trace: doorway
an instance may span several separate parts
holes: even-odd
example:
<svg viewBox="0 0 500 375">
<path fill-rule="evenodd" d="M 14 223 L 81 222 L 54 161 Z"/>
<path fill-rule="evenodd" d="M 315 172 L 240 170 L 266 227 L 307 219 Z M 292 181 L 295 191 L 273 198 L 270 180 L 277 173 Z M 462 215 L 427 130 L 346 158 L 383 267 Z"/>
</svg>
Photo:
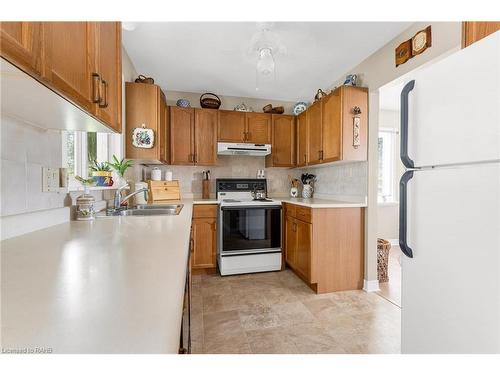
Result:
<svg viewBox="0 0 500 375">
<path fill-rule="evenodd" d="M 398 187 L 400 178 L 405 171 L 399 157 L 400 145 L 400 94 L 405 82 L 401 80 L 396 80 L 384 86 L 379 89 L 379 109 L 378 149 L 378 159 L 377 220 L 378 224 L 377 231 L 377 237 L 390 243 L 387 269 L 388 281 L 379 281 L 379 294 L 398 306 L 401 306 L 401 262 L 398 236 L 399 226 L 399 191 Z"/>
</svg>

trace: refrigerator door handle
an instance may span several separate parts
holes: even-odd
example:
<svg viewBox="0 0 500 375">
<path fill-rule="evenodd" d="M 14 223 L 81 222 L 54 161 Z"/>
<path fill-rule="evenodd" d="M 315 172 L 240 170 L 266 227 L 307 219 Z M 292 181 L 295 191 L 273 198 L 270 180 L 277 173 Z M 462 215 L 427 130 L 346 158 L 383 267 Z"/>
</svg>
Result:
<svg viewBox="0 0 500 375">
<path fill-rule="evenodd" d="M 399 224 L 399 244 L 402 252 L 409 258 L 413 258 L 413 253 L 412 249 L 408 246 L 407 241 L 407 183 L 413 176 L 414 170 L 409 170 L 404 173 L 401 178 L 400 183 L 400 201 Z"/>
<path fill-rule="evenodd" d="M 401 93 L 401 136 L 400 157 L 402 162 L 406 168 L 414 168 L 414 162 L 408 155 L 408 114 L 409 92 L 413 90 L 415 84 L 415 80 L 410 80 L 404 87 Z"/>
</svg>

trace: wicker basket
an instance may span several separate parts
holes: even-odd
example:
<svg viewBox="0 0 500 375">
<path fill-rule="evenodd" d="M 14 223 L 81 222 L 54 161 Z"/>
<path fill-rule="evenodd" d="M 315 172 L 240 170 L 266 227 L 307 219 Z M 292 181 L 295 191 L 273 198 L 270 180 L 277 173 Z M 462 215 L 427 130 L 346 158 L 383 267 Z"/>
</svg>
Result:
<svg viewBox="0 0 500 375">
<path fill-rule="evenodd" d="M 154 84 L 154 79 L 151 77 L 147 77 L 143 75 L 139 75 L 138 78 L 135 79 L 135 82 L 138 83 Z"/>
<path fill-rule="evenodd" d="M 391 246 L 390 242 L 386 240 L 378 238 L 377 243 L 377 255 L 378 277 L 378 282 L 389 282 L 388 271 L 388 267 L 389 253 Z"/>
<path fill-rule="evenodd" d="M 211 93 L 205 93 L 201 95 L 200 100 L 200 104 L 202 108 L 217 109 L 221 106 L 221 101 L 219 97 L 215 94 Z M 203 97 L 207 95 L 211 95 L 214 97 Z"/>
</svg>

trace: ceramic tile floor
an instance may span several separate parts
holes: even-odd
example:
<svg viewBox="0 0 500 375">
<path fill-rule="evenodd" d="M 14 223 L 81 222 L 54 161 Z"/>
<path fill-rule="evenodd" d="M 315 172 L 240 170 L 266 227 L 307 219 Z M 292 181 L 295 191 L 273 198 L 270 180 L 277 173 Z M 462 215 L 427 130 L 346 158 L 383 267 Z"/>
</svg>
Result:
<svg viewBox="0 0 500 375">
<path fill-rule="evenodd" d="M 300 353 L 351 353 L 355 354 L 372 353 L 400 353 L 400 308 L 375 293 L 367 293 L 363 291 L 350 291 L 316 295 L 290 270 L 280 272 L 264 273 L 225 277 L 214 275 L 201 275 L 193 276 L 192 310 L 192 353 L 257 353 L 261 354 Z"/>
</svg>

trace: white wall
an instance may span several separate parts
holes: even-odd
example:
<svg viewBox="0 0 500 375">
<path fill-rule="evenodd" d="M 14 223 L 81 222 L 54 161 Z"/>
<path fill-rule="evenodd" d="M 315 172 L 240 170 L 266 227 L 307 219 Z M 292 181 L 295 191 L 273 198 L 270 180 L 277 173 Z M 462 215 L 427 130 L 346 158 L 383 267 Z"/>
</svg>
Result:
<svg viewBox="0 0 500 375">
<path fill-rule="evenodd" d="M 461 22 L 418 22 L 413 25 L 366 59 L 337 79 L 332 86 L 340 85 L 343 81 L 346 74 L 358 74 L 360 86 L 369 87 L 369 105 L 370 111 L 369 118 L 368 181 L 368 207 L 366 215 L 366 230 L 365 237 L 366 241 L 365 268 L 365 279 L 369 281 L 377 280 L 377 255 L 376 250 L 377 228 L 377 189 L 378 159 L 377 146 L 379 119 L 378 110 L 379 106 L 378 89 L 383 86 L 421 66 L 443 57 L 461 48 Z M 395 48 L 402 42 L 410 38 L 419 30 L 424 29 L 429 24 L 432 28 L 432 46 L 423 53 L 413 58 L 404 64 L 396 67 L 394 62 Z"/>
</svg>

